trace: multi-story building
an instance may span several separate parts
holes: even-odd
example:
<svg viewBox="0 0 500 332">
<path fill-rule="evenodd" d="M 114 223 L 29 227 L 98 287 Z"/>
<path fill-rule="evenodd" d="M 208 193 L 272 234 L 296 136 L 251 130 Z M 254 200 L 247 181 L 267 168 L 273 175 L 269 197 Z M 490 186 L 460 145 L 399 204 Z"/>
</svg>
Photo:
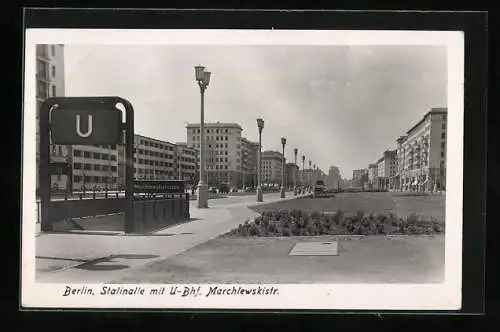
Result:
<svg viewBox="0 0 500 332">
<path fill-rule="evenodd" d="M 243 129 L 238 123 L 225 123 L 218 122 L 214 123 L 205 123 L 205 157 L 207 180 L 208 185 L 213 186 L 217 186 L 222 183 L 225 183 L 232 187 L 242 187 L 244 180 L 245 169 L 248 170 L 252 168 L 248 163 L 253 163 L 253 158 L 243 162 L 242 146 L 247 144 L 243 142 L 242 133 Z M 201 145 L 200 124 L 186 124 L 188 146 L 199 151 Z"/>
<path fill-rule="evenodd" d="M 283 169 L 283 156 L 282 153 L 275 151 L 263 151 L 261 156 L 262 176 L 262 182 L 266 185 L 281 185 Z M 286 159 L 284 161 L 286 164 Z"/>
<path fill-rule="evenodd" d="M 197 152 L 195 149 L 188 147 L 186 143 L 173 143 L 148 137 L 143 135 L 134 134 L 134 179 L 141 180 L 184 180 L 191 185 L 195 185 L 198 181 Z M 124 149 L 124 145 L 119 148 L 119 159 L 118 176 L 121 189 L 124 185 L 125 168 Z"/>
<path fill-rule="evenodd" d="M 369 165 L 368 182 L 369 187 L 372 189 L 378 189 L 378 163 L 374 163 Z"/>
<path fill-rule="evenodd" d="M 339 189 L 340 187 L 340 181 L 341 179 L 339 167 L 331 165 L 333 166 L 330 166 L 328 175 L 327 180 L 325 183 L 326 187 L 330 188 L 331 189 Z"/>
<path fill-rule="evenodd" d="M 198 176 L 198 170 L 197 163 L 198 153 L 196 149 L 188 147 L 186 143 L 177 143 L 174 158 L 175 172 L 179 174 L 178 179 L 181 179 L 194 186 L 197 182 Z"/>
<path fill-rule="evenodd" d="M 446 186 L 446 143 L 447 121 L 447 108 L 432 108 L 420 121 L 407 131 L 406 135 L 397 139 L 398 146 L 397 150 L 398 166 L 397 177 L 399 177 L 399 189 L 403 190 L 420 191 L 430 191 L 436 189 L 445 190 Z"/>
<path fill-rule="evenodd" d="M 378 188 L 383 189 L 387 189 L 391 188 L 391 184 L 393 183 L 393 179 L 397 171 L 396 163 L 397 161 L 397 149 L 392 151 L 384 151 L 383 156 L 377 161 L 378 183 Z"/>
<path fill-rule="evenodd" d="M 97 190 L 106 190 L 104 189 L 114 190 L 118 189 L 118 148 L 114 145 L 108 146 L 73 146 L 72 151 L 72 164 L 73 174 L 72 189 L 76 191 Z"/>
<path fill-rule="evenodd" d="M 294 163 L 286 163 L 285 168 L 285 187 L 294 189 L 294 185 L 298 186 L 300 185 L 299 178 L 299 166 Z"/>
<path fill-rule="evenodd" d="M 36 187 L 38 192 L 39 182 L 38 171 L 39 167 L 40 147 L 39 116 L 41 106 L 47 98 L 56 96 L 61 97 L 65 95 L 64 62 L 64 46 L 57 44 L 52 45 L 38 44 L 36 47 L 36 168 L 37 172 L 36 177 Z M 58 145 L 51 145 L 50 150 L 50 154 L 51 162 L 58 162 L 71 164 L 71 154 L 70 147 Z M 69 190 L 71 186 L 71 175 L 51 174 L 51 185 L 54 190 Z"/>
<path fill-rule="evenodd" d="M 243 183 L 242 181 L 244 187 L 257 187 L 257 165 L 259 149 L 259 142 L 253 142 L 247 139 L 242 137 L 241 140 L 241 153 L 242 151 L 241 166 L 242 175 Z"/>
<path fill-rule="evenodd" d="M 368 173 L 369 173 L 368 169 L 355 169 L 357 170 L 353 170 L 353 177 L 351 183 L 350 181 L 350 186 L 360 188 L 364 187 L 368 185 Z"/>
</svg>

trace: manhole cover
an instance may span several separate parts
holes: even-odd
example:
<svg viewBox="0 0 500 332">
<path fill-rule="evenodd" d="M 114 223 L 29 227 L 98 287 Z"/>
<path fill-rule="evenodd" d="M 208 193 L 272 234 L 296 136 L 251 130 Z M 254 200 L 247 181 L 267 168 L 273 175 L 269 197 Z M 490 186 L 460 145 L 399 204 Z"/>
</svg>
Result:
<svg viewBox="0 0 500 332">
<path fill-rule="evenodd" d="M 292 249 L 289 254 L 291 256 L 338 256 L 338 242 L 298 242 Z"/>
</svg>

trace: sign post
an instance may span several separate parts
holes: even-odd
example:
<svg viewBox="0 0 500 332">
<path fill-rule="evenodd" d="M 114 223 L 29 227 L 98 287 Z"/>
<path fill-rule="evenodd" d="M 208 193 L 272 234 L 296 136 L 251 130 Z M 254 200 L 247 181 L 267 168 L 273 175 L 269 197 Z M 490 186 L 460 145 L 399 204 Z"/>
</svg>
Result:
<svg viewBox="0 0 500 332">
<path fill-rule="evenodd" d="M 51 179 L 50 144 L 71 145 L 114 145 L 125 144 L 125 197 L 126 201 L 125 216 L 125 233 L 134 232 L 133 211 L 133 152 L 134 130 L 134 111 L 130 102 L 120 97 L 54 97 L 46 100 L 40 110 L 40 151 L 39 184 L 41 207 L 41 231 L 52 231 L 52 224 L 48 217 L 48 207 L 51 196 Z M 125 122 L 122 121 L 122 111 L 117 108 L 118 103 L 125 107 Z M 123 143 L 123 133 L 125 139 Z"/>
</svg>

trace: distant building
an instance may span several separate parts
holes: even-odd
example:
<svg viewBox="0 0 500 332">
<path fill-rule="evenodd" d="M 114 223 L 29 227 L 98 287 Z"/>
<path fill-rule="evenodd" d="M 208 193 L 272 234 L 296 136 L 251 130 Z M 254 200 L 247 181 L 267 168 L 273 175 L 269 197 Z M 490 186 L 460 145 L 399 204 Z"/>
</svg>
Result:
<svg viewBox="0 0 500 332">
<path fill-rule="evenodd" d="M 398 186 L 398 189 L 408 191 L 430 191 L 434 189 L 440 189 L 445 190 L 446 186 L 446 157 L 447 135 L 447 108 L 432 108 L 420 121 L 407 131 L 406 136 L 398 137 L 397 160 L 397 170 L 394 181 Z"/>
<path fill-rule="evenodd" d="M 283 156 L 281 152 L 273 151 L 263 151 L 261 156 L 262 172 L 262 180 L 265 185 L 281 185 L 282 175 L 283 169 L 282 171 Z M 284 161 L 286 164 L 286 159 Z"/>
<path fill-rule="evenodd" d="M 244 187 L 257 187 L 257 165 L 259 149 L 259 142 L 253 142 L 247 139 L 242 137 L 241 140 L 241 150 L 242 154 L 241 163 L 241 169 L 243 182 L 242 183 Z"/>
<path fill-rule="evenodd" d="M 353 170 L 353 177 L 351 183 L 350 181 L 350 186 L 353 187 L 359 188 L 363 188 L 368 185 L 368 169 L 355 169 L 357 170 Z"/>
<path fill-rule="evenodd" d="M 341 180 L 339 167 L 335 166 L 330 166 L 328 176 L 326 181 L 325 182 L 326 187 L 332 189 L 339 189 L 340 187 L 340 180 Z"/>
<path fill-rule="evenodd" d="M 382 157 L 377 161 L 378 183 L 378 188 L 387 190 L 391 188 L 391 185 L 397 169 L 396 165 L 397 157 L 397 150 L 391 151 L 385 151 Z"/>
<path fill-rule="evenodd" d="M 289 188 L 293 189 L 295 187 L 293 186 L 298 186 L 300 185 L 299 176 L 299 166 L 294 163 L 287 163 L 285 166 L 285 179 L 286 187 Z"/>
<path fill-rule="evenodd" d="M 374 189 L 378 189 L 378 163 L 374 163 L 369 165 L 369 169 L 368 180 L 369 188 Z"/>
</svg>

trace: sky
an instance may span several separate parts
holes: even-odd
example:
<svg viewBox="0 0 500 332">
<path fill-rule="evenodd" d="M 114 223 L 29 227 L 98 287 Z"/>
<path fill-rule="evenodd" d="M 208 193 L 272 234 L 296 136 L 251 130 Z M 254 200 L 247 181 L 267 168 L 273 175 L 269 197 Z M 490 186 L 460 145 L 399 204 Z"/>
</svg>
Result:
<svg viewBox="0 0 500 332">
<path fill-rule="evenodd" d="M 287 137 L 285 156 L 289 162 L 294 160 L 293 148 L 298 148 L 298 165 L 303 154 L 310 160 L 325 172 L 333 165 L 339 167 L 342 175 L 351 178 L 353 169 L 366 168 L 380 157 L 384 150 L 395 148 L 397 137 L 403 135 L 432 107 L 447 107 L 447 55 L 445 46 L 235 46 L 231 45 L 203 46 L 167 45 L 147 46 L 77 45 L 65 45 L 65 96 L 117 96 L 130 100 L 135 110 L 135 133 L 175 143 L 186 141 L 185 123 L 200 123 L 200 92 L 194 78 L 194 65 L 202 64 L 212 73 L 210 85 L 205 94 L 205 122 L 237 122 L 243 127 L 243 136 L 254 141 L 258 141 L 257 117 L 262 117 L 265 122 L 262 138 L 263 150 L 281 150 L 281 136 Z"/>
</svg>

